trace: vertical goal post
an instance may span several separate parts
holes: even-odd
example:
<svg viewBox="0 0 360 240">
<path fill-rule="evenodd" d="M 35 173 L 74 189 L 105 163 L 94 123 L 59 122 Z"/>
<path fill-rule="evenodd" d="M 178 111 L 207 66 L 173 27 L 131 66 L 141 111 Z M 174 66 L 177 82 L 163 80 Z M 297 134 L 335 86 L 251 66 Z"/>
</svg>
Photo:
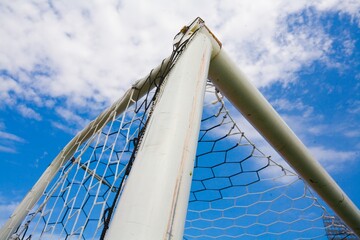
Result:
<svg viewBox="0 0 360 240">
<path fill-rule="evenodd" d="M 157 85 L 156 76 L 167 74 L 147 123 L 144 134 L 136 151 L 136 157 L 130 173 L 125 180 L 125 186 L 121 191 L 122 197 L 117 203 L 117 207 L 105 239 L 109 240 L 128 239 L 182 239 L 192 176 L 193 161 L 195 157 L 197 137 L 201 116 L 201 111 L 207 76 L 216 87 L 241 113 L 299 175 L 332 209 L 352 230 L 360 238 L 360 211 L 332 178 L 312 156 L 305 146 L 286 124 L 270 104 L 258 90 L 244 75 L 226 53 L 220 42 L 205 25 L 203 20 L 197 18 L 193 23 L 183 29 L 175 39 L 174 46 L 189 41 L 183 53 L 172 66 L 173 55 L 166 59 L 146 77 L 140 80 L 119 100 L 101 114 L 70 141 L 54 160 L 16 209 L 11 217 L 0 230 L 0 239 L 9 239 L 38 201 L 48 185 L 62 166 L 72 157 L 76 149 L 115 117 L 124 111 L 133 95 L 140 97 Z M 156 176 L 150 183 L 149 179 L 150 173 Z M 173 159 L 171 163 L 167 162 L 168 159 Z"/>
<path fill-rule="evenodd" d="M 116 239 L 182 239 L 183 235 L 191 184 L 197 145 L 207 76 L 212 50 L 212 46 L 207 36 L 199 31 L 194 37 L 165 80 L 164 85 L 147 125 L 138 150 L 135 161 L 118 204 L 108 232 L 105 237 L 109 240 Z"/>
</svg>

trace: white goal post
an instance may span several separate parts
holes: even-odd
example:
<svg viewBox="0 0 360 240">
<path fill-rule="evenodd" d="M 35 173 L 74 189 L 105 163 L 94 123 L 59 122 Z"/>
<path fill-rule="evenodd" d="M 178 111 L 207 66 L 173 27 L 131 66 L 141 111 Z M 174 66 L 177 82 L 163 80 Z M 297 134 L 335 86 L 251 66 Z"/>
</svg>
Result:
<svg viewBox="0 0 360 240">
<path fill-rule="evenodd" d="M 118 203 L 109 230 L 105 236 L 106 240 L 129 239 L 182 239 L 192 178 L 197 143 L 206 82 L 208 77 L 217 88 L 242 114 L 315 192 L 320 196 L 357 236 L 360 236 L 360 211 L 331 177 L 313 157 L 305 146 L 287 125 L 264 97 L 243 74 L 225 52 L 220 42 L 204 24 L 203 20 L 197 18 L 192 24 L 182 30 L 180 35 L 175 39 L 175 44 L 180 45 L 192 38 L 166 77 L 162 86 L 141 140 L 132 169 L 121 192 L 122 196 Z M 11 217 L 0 230 L 0 239 L 9 239 L 24 220 L 26 216 L 39 200 L 45 189 L 68 159 L 72 157 L 76 149 L 117 115 L 121 114 L 134 94 L 141 96 L 156 85 L 145 80 L 167 71 L 171 60 L 170 56 L 147 77 L 139 81 L 118 101 L 101 114 L 73 139 L 58 155 L 16 209 Z"/>
</svg>

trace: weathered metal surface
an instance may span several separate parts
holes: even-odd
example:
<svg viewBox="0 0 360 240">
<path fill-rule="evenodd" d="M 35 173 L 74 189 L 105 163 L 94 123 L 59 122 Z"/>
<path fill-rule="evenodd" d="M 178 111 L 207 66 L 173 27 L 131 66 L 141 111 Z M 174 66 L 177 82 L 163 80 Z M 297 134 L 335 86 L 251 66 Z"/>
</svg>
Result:
<svg viewBox="0 0 360 240">
<path fill-rule="evenodd" d="M 120 199 L 109 229 L 105 238 L 111 240 L 124 239 L 134 240 L 147 239 L 182 239 L 184 228 L 192 178 L 192 174 L 202 113 L 202 106 L 212 49 L 212 45 L 207 36 L 198 31 L 191 41 L 166 79 L 164 87 L 158 99 L 149 121 L 135 160 Z"/>
</svg>

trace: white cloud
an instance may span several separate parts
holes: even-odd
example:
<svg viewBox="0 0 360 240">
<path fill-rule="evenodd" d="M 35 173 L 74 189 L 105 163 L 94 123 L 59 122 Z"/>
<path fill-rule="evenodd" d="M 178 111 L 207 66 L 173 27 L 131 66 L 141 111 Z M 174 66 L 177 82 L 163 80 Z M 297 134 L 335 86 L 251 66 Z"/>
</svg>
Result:
<svg viewBox="0 0 360 240">
<path fill-rule="evenodd" d="M 339 2 L 340 1 L 334 0 L 321 0 L 319 1 L 313 1 L 314 6 L 321 11 L 326 11 L 339 12 L 342 14 L 347 14 L 351 16 L 353 20 L 358 22 L 360 27 L 360 12 L 359 10 L 360 6 L 360 2 L 357 0 L 347 0 Z"/>
<path fill-rule="evenodd" d="M 309 117 L 313 112 L 313 107 L 306 105 L 299 99 L 291 101 L 287 99 L 283 98 L 278 98 L 280 99 L 277 99 L 271 103 L 275 109 L 276 108 L 278 111 L 293 112 L 297 112 L 295 113 L 301 112 L 302 117 Z"/>
<path fill-rule="evenodd" d="M 12 196 L 15 198 L 10 199 L 9 198 L 9 193 L 0 192 L 0 229 L 8 219 L 18 205 L 20 203 L 16 200 L 13 199 L 16 198 L 17 200 L 18 196 Z"/>
<path fill-rule="evenodd" d="M 24 105 L 21 105 L 17 106 L 17 109 L 22 116 L 26 118 L 33 119 L 37 120 L 38 121 L 42 120 L 42 118 L 40 114 L 36 112 L 32 109 Z"/>
<path fill-rule="evenodd" d="M 310 151 L 321 164 L 329 171 L 334 172 L 338 172 L 348 167 L 349 167 L 349 163 L 353 163 L 357 158 L 356 156 L 356 152 L 352 151 L 338 151 L 334 149 L 326 148 L 321 146 L 319 147 L 310 147 L 309 149 Z"/>
<path fill-rule="evenodd" d="M 297 136 L 305 142 L 309 139 L 309 136 L 319 136 L 328 134 L 328 132 L 323 130 L 329 127 L 323 123 L 323 116 L 314 112 L 313 108 L 310 106 L 305 104 L 300 100 L 295 100 L 293 103 L 285 99 L 279 99 L 272 102 L 272 103 L 277 111 L 279 111 L 280 115 L 289 126 L 293 130 Z"/>
<path fill-rule="evenodd" d="M 2 139 L 18 142 L 24 142 L 26 141 L 22 138 L 13 134 L 7 132 L 1 131 L 0 132 L 0 139 Z"/>
<path fill-rule="evenodd" d="M 9 153 L 17 153 L 16 146 L 19 143 L 23 143 L 27 142 L 23 138 L 16 135 L 2 130 L 3 128 L 5 131 L 5 123 L 4 125 L 1 121 L 0 123 L 0 152 Z"/>
<path fill-rule="evenodd" d="M 294 2 L 282 1 L 253 1 L 247 0 L 235 3 L 230 0 L 220 1 L 199 1 L 195 3 L 189 0 L 174 2 L 153 1 L 149 3 L 141 0 L 111 1 L 101 2 L 97 1 L 53 2 L 36 0 L 21 2 L 10 1 L 0 4 L 1 18 L 0 66 L 13 78 L 1 76 L 2 83 L 0 98 L 4 101 L 10 101 L 14 106 L 19 99 L 26 99 L 41 107 L 46 105 L 48 98 L 64 98 L 66 102 L 65 108 L 77 109 L 90 106 L 94 103 L 108 104 L 120 96 L 134 80 L 143 76 L 154 66 L 170 53 L 172 38 L 181 27 L 199 15 L 205 19 L 208 25 L 220 39 L 242 68 L 258 86 L 264 86 L 277 80 L 288 81 L 294 79 L 294 73 L 314 61 L 325 57 L 332 43 L 331 37 L 325 33 L 316 16 L 325 12 L 338 11 L 352 16 L 356 20 L 360 19 L 358 15 L 359 6 L 358 1 L 351 1 L 328 0 L 311 2 L 302 0 Z M 35 119 L 40 119 L 38 114 L 26 112 Z M 297 26 L 289 30 L 288 25 L 296 22 Z M 311 21 L 304 21 L 305 13 Z"/>
<path fill-rule="evenodd" d="M 0 107 L 11 107 L 17 109 L 22 116 L 40 121 L 42 117 L 37 108 L 52 108 L 62 120 L 50 121 L 53 126 L 73 135 L 80 129 L 103 108 L 122 95 L 133 81 L 145 75 L 165 57 L 170 54 L 172 38 L 181 27 L 198 16 L 203 17 L 207 24 L 223 43 L 224 47 L 234 58 L 242 69 L 257 86 L 266 86 L 277 81 L 285 83 L 295 80 L 297 71 L 317 60 L 326 61 L 326 56 L 331 50 L 332 40 L 318 20 L 318 16 L 324 13 L 338 11 L 344 14 L 350 14 L 356 21 L 360 18 L 354 9 L 360 9 L 359 5 L 352 1 L 342 2 L 333 0 L 317 2 L 312 2 L 301 0 L 294 2 L 281 1 L 245 0 L 235 4 L 230 0 L 220 1 L 196 1 L 185 0 L 181 3 L 158 1 L 146 2 L 142 0 L 108 1 L 104 2 L 90 1 L 51 2 L 39 0 L 20 2 L 12 1 L 0 4 L 0 35 L 2 39 L 0 43 Z M 301 135 L 305 131 L 314 134 L 321 134 L 325 125 L 321 124 L 309 125 L 309 121 L 302 117 L 312 115 L 313 109 L 299 101 L 292 103 L 280 98 L 276 104 L 284 110 L 301 111 L 304 116 L 298 117 L 288 114 L 283 116 L 294 123 L 295 131 Z M 247 128 L 254 140 L 263 138 L 251 128 Z M 352 40 L 347 38 L 344 45 L 350 54 Z"/>
<path fill-rule="evenodd" d="M 345 40 L 343 43 L 344 48 L 344 52 L 347 56 L 352 55 L 355 47 L 356 41 L 354 40 Z"/>
<path fill-rule="evenodd" d="M 5 146 L 0 145 L 0 152 L 12 153 L 16 153 L 17 152 L 16 149 L 11 147 Z"/>
<path fill-rule="evenodd" d="M 360 114 L 360 100 L 357 100 L 350 102 L 350 107 L 348 108 L 348 112 L 354 114 Z"/>
<path fill-rule="evenodd" d="M 78 129 L 75 129 L 65 125 L 61 123 L 52 121 L 51 124 L 52 126 L 65 132 L 70 134 L 71 135 L 75 135 L 77 133 Z"/>
<path fill-rule="evenodd" d="M 358 129 L 350 129 L 352 130 L 348 130 L 344 132 L 344 135 L 348 137 L 360 137 L 360 130 Z"/>
<path fill-rule="evenodd" d="M 333 140 L 338 138 L 340 139 L 344 137 L 347 138 L 355 138 L 360 136 L 360 132 L 354 124 L 354 122 L 348 119 L 344 119 L 343 121 L 339 122 L 333 122 L 333 120 L 327 118 L 323 115 L 317 113 L 312 107 L 305 104 L 299 100 L 294 101 L 292 105 L 288 100 L 279 99 L 273 102 L 274 107 L 279 111 L 281 116 L 284 120 L 303 142 L 310 145 L 314 141 L 318 138 L 325 137 Z"/>
<path fill-rule="evenodd" d="M 232 14 L 230 20 L 221 26 L 220 35 L 220 39 L 224 39 L 224 44 L 237 59 L 239 64 L 247 75 L 259 86 L 264 86 L 275 81 L 281 80 L 286 82 L 295 78 L 294 74 L 304 66 L 311 64 L 314 60 L 318 60 L 325 57 L 331 46 L 331 39 L 324 31 L 316 16 L 319 12 L 308 11 L 310 6 L 304 1 L 291 2 L 279 1 L 242 1 L 236 8 L 231 1 L 224 1 L 229 3 L 227 6 L 229 12 L 232 8 Z M 305 14 L 311 21 L 305 21 Z M 289 27 L 289 25 L 296 25 L 296 27 Z"/>
<path fill-rule="evenodd" d="M 0 226 L 3 226 L 15 209 L 19 203 L 17 202 L 7 202 L 1 201 L 0 204 Z"/>
<path fill-rule="evenodd" d="M 85 119 L 84 119 L 78 115 L 77 115 L 73 112 L 69 110 L 62 107 L 59 107 L 55 110 L 58 115 L 66 121 L 71 123 L 72 125 L 80 127 L 84 127 L 89 121 Z"/>
</svg>

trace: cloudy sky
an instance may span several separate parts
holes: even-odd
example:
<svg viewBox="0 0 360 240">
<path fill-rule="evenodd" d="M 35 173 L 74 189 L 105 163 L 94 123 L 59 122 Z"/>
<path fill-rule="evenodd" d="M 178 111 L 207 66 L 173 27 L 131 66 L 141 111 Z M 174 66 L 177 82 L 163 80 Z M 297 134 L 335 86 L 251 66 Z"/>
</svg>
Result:
<svg viewBox="0 0 360 240">
<path fill-rule="evenodd" d="M 360 175 L 360 0 L 299 0 L 295 1 L 275 0 L 205 0 L 198 1 L 126 0 L 90 1 L 0 0 L 0 225 L 4 220 L 4 216 L 8 216 L 16 204 L 28 191 L 51 161 L 68 141 L 92 119 L 127 90 L 134 81 L 144 76 L 164 58 L 171 53 L 173 37 L 182 27 L 198 16 L 202 17 L 238 65 L 264 94 L 318 159 L 356 204 L 360 207 L 360 189 L 355 185 Z"/>
</svg>

